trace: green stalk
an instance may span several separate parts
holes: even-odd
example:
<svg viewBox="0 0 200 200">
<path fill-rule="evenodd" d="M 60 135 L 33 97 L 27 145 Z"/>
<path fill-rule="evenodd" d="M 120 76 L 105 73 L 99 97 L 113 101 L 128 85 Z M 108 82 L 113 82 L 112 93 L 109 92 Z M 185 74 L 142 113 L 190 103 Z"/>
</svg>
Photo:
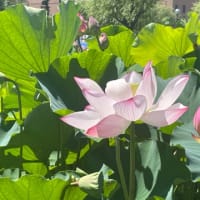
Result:
<svg viewBox="0 0 200 200">
<path fill-rule="evenodd" d="M 115 138 L 116 146 L 115 144 L 116 150 L 116 162 L 118 170 L 119 176 L 120 176 L 120 180 L 124 196 L 124 200 L 128 200 L 128 194 L 127 187 L 124 174 L 123 169 L 121 162 L 120 149 L 120 141 L 118 137 Z"/>
<path fill-rule="evenodd" d="M 135 127 L 133 123 L 132 122 L 130 129 L 130 146 L 129 144 L 130 151 L 130 171 L 129 176 L 130 174 L 129 181 L 129 200 L 134 200 L 135 198 L 135 154 L 136 148 L 135 131 Z"/>
<path fill-rule="evenodd" d="M 62 157 L 63 143 L 62 144 L 63 140 L 63 132 L 62 123 L 59 123 L 59 147 L 57 153 L 57 162 L 56 163 L 57 167 L 61 166 L 62 164 Z"/>
<path fill-rule="evenodd" d="M 23 126 L 22 124 L 23 120 L 22 111 L 22 107 L 21 94 L 18 84 L 14 81 L 8 78 L 4 77 L 3 76 L 4 80 L 3 81 L 7 82 L 11 82 L 15 87 L 18 99 L 19 116 L 20 134 L 20 164 L 21 164 L 19 172 L 19 177 L 20 177 L 22 172 L 23 166 L 23 147 L 22 134 Z"/>
<path fill-rule="evenodd" d="M 78 46 L 80 48 L 80 52 L 83 52 L 82 45 L 81 47 L 80 37 L 77 38 Z"/>
<path fill-rule="evenodd" d="M 19 177 L 21 177 L 21 175 L 23 167 L 23 148 L 22 133 L 23 128 L 22 121 L 23 121 L 22 110 L 21 94 L 19 87 L 17 83 L 11 80 L 9 81 L 11 82 L 15 85 L 18 98 L 18 101 L 19 115 L 20 131 L 20 162 L 21 166 L 19 172 Z"/>
<path fill-rule="evenodd" d="M 193 72 L 199 76 L 200 76 L 200 71 L 198 69 L 194 69 Z"/>
<path fill-rule="evenodd" d="M 0 113 L 3 120 L 4 120 L 3 116 L 4 108 L 3 97 L 1 97 L 0 100 L 0 110 L 1 108 Z"/>
</svg>

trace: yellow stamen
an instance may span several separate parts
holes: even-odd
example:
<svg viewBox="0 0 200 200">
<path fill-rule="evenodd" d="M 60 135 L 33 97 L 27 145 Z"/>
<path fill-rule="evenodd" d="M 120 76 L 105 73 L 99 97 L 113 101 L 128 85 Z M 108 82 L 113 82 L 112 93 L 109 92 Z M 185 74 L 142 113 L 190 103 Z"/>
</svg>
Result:
<svg viewBox="0 0 200 200">
<path fill-rule="evenodd" d="M 137 90 L 139 84 L 131 84 L 131 88 L 133 95 L 134 96 Z"/>
</svg>

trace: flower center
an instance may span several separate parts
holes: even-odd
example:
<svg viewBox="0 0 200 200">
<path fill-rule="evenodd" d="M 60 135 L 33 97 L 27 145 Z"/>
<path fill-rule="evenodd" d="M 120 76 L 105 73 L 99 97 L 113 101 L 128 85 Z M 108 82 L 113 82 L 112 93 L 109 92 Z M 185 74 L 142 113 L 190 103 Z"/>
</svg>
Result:
<svg viewBox="0 0 200 200">
<path fill-rule="evenodd" d="M 137 89 L 139 85 L 138 83 L 132 83 L 131 85 L 130 83 L 131 89 L 133 96 L 135 96 Z"/>
</svg>

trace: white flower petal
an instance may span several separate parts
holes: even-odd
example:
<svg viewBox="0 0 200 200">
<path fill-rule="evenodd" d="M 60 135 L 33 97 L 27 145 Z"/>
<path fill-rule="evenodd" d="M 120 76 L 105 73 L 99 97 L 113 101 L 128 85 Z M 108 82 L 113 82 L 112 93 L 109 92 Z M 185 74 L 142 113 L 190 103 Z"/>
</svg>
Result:
<svg viewBox="0 0 200 200">
<path fill-rule="evenodd" d="M 153 69 L 151 65 L 151 62 L 149 62 L 144 69 L 143 75 L 143 79 L 139 85 L 137 91 L 136 90 L 136 95 L 144 95 L 146 97 L 147 105 L 147 109 L 149 109 L 152 105 L 156 96 L 157 92 L 157 84 L 155 74 Z"/>
<path fill-rule="evenodd" d="M 186 85 L 189 79 L 189 76 L 187 75 L 179 75 L 171 80 L 167 85 L 161 94 L 155 106 L 157 110 L 164 109 L 168 108 L 170 106 L 175 102 L 182 92 Z"/>
<path fill-rule="evenodd" d="M 87 100 L 90 105 L 91 106 L 98 112 L 99 112 L 102 117 L 104 117 L 111 114 L 114 114 L 113 103 L 114 105 L 115 101 L 103 94 L 95 94 L 91 93 L 88 91 L 83 91 L 83 94 Z"/>
<path fill-rule="evenodd" d="M 83 90 L 87 90 L 94 93 L 98 93 L 102 94 L 104 93 L 100 86 L 94 81 L 88 78 L 84 78 L 74 77 L 74 78 L 76 82 L 82 91 Z"/>
<path fill-rule="evenodd" d="M 145 97 L 141 95 L 138 95 L 130 99 L 114 104 L 114 108 L 117 114 L 121 116 L 130 121 L 135 121 L 139 119 L 144 113 L 146 109 L 146 101 Z"/>
<path fill-rule="evenodd" d="M 88 135 L 92 137 L 105 138 L 115 137 L 124 132 L 128 127 L 130 123 L 130 122 L 119 116 L 115 115 L 111 115 L 105 118 L 96 125 L 88 130 L 86 133 L 86 135 Z"/>
<path fill-rule="evenodd" d="M 172 106 L 165 110 L 159 110 L 148 112 L 142 116 L 141 120 L 150 125 L 157 127 L 162 127 L 167 126 L 173 123 L 179 119 L 188 109 L 189 108 L 179 103 L 173 105 Z"/>
<path fill-rule="evenodd" d="M 127 73 L 122 77 L 122 78 L 126 80 L 126 82 L 133 84 L 139 84 L 140 83 L 142 79 L 142 75 L 141 74 L 134 71 Z"/>
<path fill-rule="evenodd" d="M 106 86 L 105 91 L 106 95 L 113 99 L 117 101 L 120 101 L 131 98 L 132 96 L 132 91 L 129 83 L 126 82 L 125 79 L 116 79 L 118 80 L 109 81 Z"/>
<path fill-rule="evenodd" d="M 79 129 L 87 130 L 88 129 L 96 124 L 100 121 L 100 117 L 99 113 L 91 111 L 85 110 L 86 111 L 75 112 L 66 116 L 62 117 L 61 120 L 66 123 L 70 125 Z"/>
</svg>

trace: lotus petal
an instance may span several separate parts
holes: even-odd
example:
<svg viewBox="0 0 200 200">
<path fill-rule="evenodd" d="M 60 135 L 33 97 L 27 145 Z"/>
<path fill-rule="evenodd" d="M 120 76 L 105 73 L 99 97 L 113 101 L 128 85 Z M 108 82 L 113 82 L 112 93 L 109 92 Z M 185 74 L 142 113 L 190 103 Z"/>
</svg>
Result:
<svg viewBox="0 0 200 200">
<path fill-rule="evenodd" d="M 180 75 L 176 77 L 169 82 L 161 94 L 155 106 L 156 106 L 156 110 L 166 109 L 167 108 L 173 104 L 177 99 L 180 95 L 185 87 L 189 79 L 189 76 L 187 75 Z"/>
<path fill-rule="evenodd" d="M 199 106 L 195 113 L 193 119 L 193 124 L 195 129 L 198 133 L 200 136 L 200 108 Z"/>
<path fill-rule="evenodd" d="M 114 108 L 117 114 L 121 116 L 130 121 L 135 121 L 139 119 L 144 113 L 146 109 L 146 101 L 145 97 L 141 95 L 138 95 L 134 97 L 124 101 L 114 104 Z"/>
<path fill-rule="evenodd" d="M 90 128 L 86 133 L 86 135 L 93 137 L 102 138 L 106 138 L 118 136 L 118 135 L 123 133 L 128 127 L 131 122 L 117 115 L 110 115 L 102 120 L 96 125 Z"/>
<path fill-rule="evenodd" d="M 188 109 L 189 108 L 179 103 L 177 103 L 168 108 L 164 110 L 153 111 L 145 113 L 142 117 L 141 120 L 150 125 L 158 127 L 163 127 L 169 125 L 173 123 L 181 117 Z"/>
<path fill-rule="evenodd" d="M 147 109 L 151 107 L 153 103 L 157 93 L 157 84 L 155 74 L 153 69 L 151 65 L 151 62 L 149 62 L 144 69 L 143 75 L 143 79 L 138 87 L 136 94 L 137 95 L 144 95 L 146 97 L 147 105 Z"/>
<path fill-rule="evenodd" d="M 91 106 L 98 112 L 99 112 L 102 117 L 112 114 L 114 114 L 113 103 L 114 105 L 115 101 L 103 94 L 95 94 L 91 93 L 88 91 L 83 91 L 83 94 L 87 100 L 90 105 Z"/>
<path fill-rule="evenodd" d="M 87 90 L 91 92 L 96 93 L 104 94 L 104 93 L 100 86 L 94 81 L 88 78 L 84 78 L 74 77 L 74 78 L 76 82 L 82 91 L 83 90 Z"/>
<path fill-rule="evenodd" d="M 141 74 L 134 71 L 127 73 L 122 77 L 122 78 L 126 80 L 126 82 L 133 84 L 137 84 L 141 82 L 142 78 L 142 75 Z"/>
<path fill-rule="evenodd" d="M 62 117 L 61 120 L 66 123 L 70 125 L 79 129 L 86 130 L 98 123 L 100 121 L 100 117 L 99 113 L 92 111 L 84 110 L 86 111 L 75 112 L 66 116 Z"/>
<path fill-rule="evenodd" d="M 132 91 L 129 83 L 126 82 L 125 79 L 116 79 L 118 80 L 109 81 L 106 86 L 105 91 L 106 95 L 111 98 L 117 101 L 120 101 L 131 98 L 132 96 Z"/>
</svg>

